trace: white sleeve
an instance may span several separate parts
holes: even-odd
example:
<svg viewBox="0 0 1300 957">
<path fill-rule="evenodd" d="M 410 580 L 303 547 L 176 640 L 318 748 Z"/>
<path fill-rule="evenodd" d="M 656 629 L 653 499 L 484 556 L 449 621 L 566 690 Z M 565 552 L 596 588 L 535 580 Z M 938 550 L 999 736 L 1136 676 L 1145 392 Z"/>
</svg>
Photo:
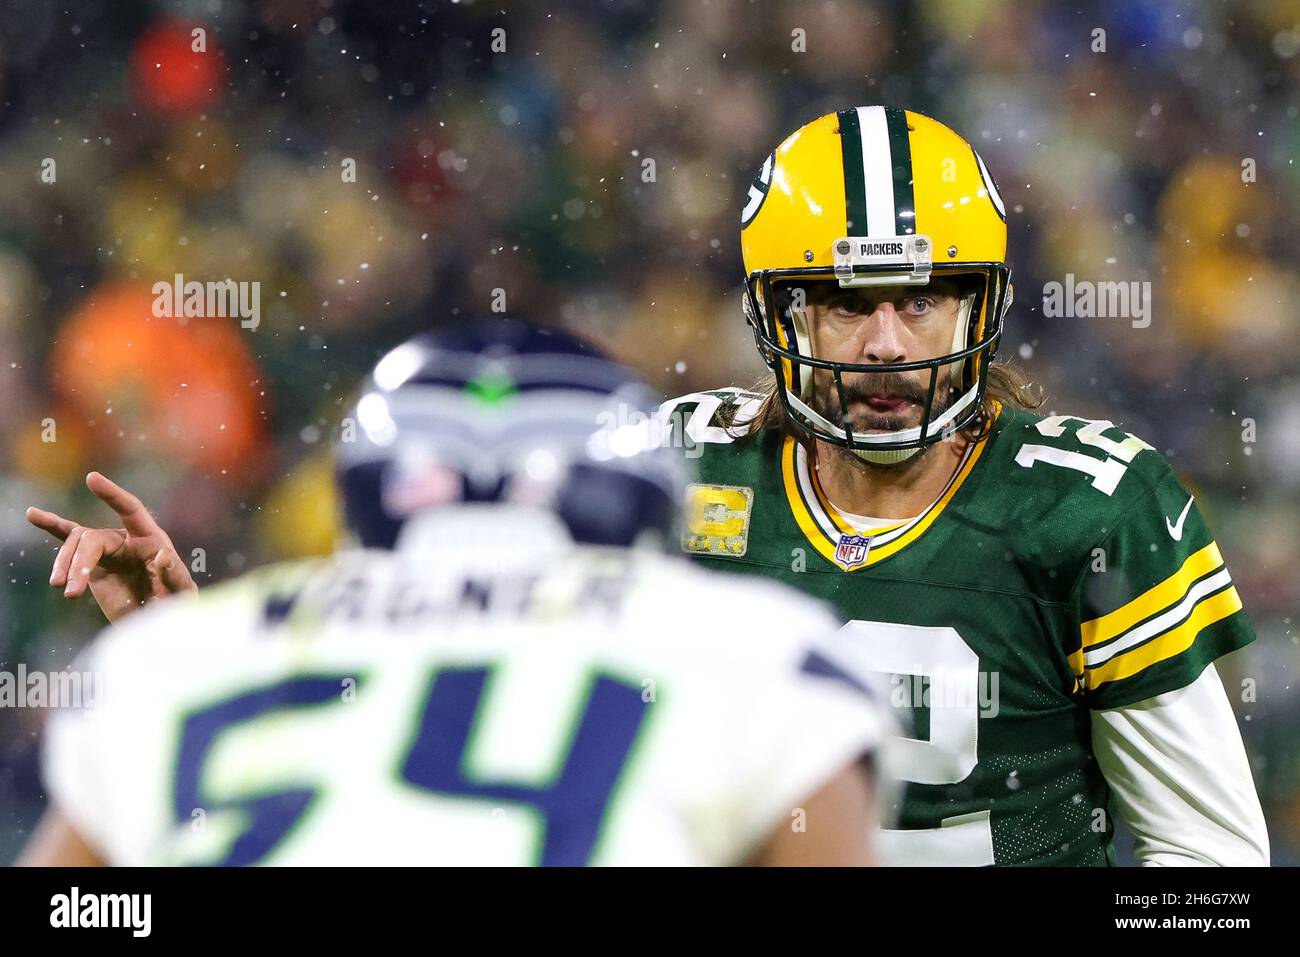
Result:
<svg viewBox="0 0 1300 957">
<path fill-rule="evenodd" d="M 1136 854 L 1144 866 L 1268 866 L 1269 848 L 1266 827 L 1234 712 L 1212 662 L 1191 685 L 1128 706 L 1092 713 L 1093 748 L 1101 770 L 1115 794 L 1121 814 L 1137 838 Z"/>
</svg>

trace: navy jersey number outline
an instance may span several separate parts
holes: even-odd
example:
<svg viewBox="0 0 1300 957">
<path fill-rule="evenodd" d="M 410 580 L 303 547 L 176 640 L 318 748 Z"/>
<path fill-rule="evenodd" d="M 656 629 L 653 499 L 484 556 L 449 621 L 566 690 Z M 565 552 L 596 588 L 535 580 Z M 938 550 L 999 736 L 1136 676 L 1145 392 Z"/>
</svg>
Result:
<svg viewBox="0 0 1300 957">
<path fill-rule="evenodd" d="M 286 838 L 316 801 L 321 789 L 309 785 L 264 792 L 225 801 L 206 801 L 201 790 L 201 775 L 209 753 L 223 731 L 270 714 L 342 702 L 343 684 L 354 676 L 340 674 L 298 677 L 226 699 L 189 714 L 181 729 L 174 798 L 175 823 L 187 824 L 198 809 L 209 815 L 222 811 L 243 809 L 248 825 L 233 841 L 224 858 L 207 863 L 217 866 L 246 866 L 261 860 Z"/>
<path fill-rule="evenodd" d="M 544 866 L 582 866 L 591 859 L 611 797 L 643 727 L 647 706 L 639 687 L 604 675 L 595 675 L 558 775 L 546 788 L 481 780 L 467 773 L 467 756 L 492 669 L 488 667 L 456 668 L 434 668 L 415 737 L 399 764 L 400 779 L 419 789 L 451 797 L 526 805 L 538 811 L 544 823 L 539 862 Z M 208 863 L 223 866 L 249 866 L 265 858 L 299 825 L 322 791 L 319 787 L 303 785 L 222 801 L 204 801 L 200 785 L 204 762 L 219 736 L 233 727 L 277 712 L 342 702 L 342 684 L 355 676 L 337 675 L 298 677 L 221 701 L 190 714 L 181 730 L 174 805 L 176 824 L 187 824 L 196 808 L 212 812 L 243 809 L 248 822 L 222 859 Z"/>
</svg>

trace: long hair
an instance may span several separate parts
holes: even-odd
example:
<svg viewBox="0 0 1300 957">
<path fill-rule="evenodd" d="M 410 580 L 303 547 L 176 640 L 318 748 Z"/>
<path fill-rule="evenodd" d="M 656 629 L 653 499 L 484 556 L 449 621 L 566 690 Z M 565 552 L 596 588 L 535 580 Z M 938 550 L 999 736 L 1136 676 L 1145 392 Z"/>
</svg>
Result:
<svg viewBox="0 0 1300 957">
<path fill-rule="evenodd" d="M 988 434 L 996 417 L 997 404 L 1030 411 L 1040 408 L 1047 399 L 1040 388 L 1029 380 L 1021 370 L 1009 363 L 993 362 L 988 365 L 986 386 L 978 415 L 960 431 L 972 441 L 978 441 Z M 732 403 L 719 410 L 719 419 L 723 427 L 733 438 L 740 439 L 757 436 L 767 431 L 776 430 L 803 440 L 807 437 L 789 419 L 788 413 L 781 400 L 774 375 L 769 372 L 752 387 L 751 391 L 762 396 L 757 413 L 737 423 L 736 417 L 741 405 Z"/>
</svg>

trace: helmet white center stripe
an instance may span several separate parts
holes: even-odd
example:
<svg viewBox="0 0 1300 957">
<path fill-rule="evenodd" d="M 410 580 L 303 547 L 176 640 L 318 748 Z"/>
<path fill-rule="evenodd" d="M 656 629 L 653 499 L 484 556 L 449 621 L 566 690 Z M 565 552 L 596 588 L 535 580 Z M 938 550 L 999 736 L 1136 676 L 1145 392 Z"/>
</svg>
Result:
<svg viewBox="0 0 1300 957">
<path fill-rule="evenodd" d="M 867 236 L 894 236 L 896 232 L 895 205 L 893 183 L 892 157 L 889 140 L 887 118 L 884 107 L 857 107 L 862 147 L 863 177 L 866 191 Z"/>
</svg>

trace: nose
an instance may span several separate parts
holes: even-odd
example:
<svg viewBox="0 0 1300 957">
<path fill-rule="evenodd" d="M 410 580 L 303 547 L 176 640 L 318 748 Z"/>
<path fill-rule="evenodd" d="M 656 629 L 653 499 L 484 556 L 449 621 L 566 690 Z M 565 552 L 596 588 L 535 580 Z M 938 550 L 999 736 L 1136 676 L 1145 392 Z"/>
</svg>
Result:
<svg viewBox="0 0 1300 957">
<path fill-rule="evenodd" d="M 862 340 L 861 352 L 867 364 L 885 364 L 902 362 L 906 360 L 905 339 L 905 324 L 892 302 L 884 301 L 875 306 L 872 312 L 863 321 L 860 328 Z"/>
</svg>

